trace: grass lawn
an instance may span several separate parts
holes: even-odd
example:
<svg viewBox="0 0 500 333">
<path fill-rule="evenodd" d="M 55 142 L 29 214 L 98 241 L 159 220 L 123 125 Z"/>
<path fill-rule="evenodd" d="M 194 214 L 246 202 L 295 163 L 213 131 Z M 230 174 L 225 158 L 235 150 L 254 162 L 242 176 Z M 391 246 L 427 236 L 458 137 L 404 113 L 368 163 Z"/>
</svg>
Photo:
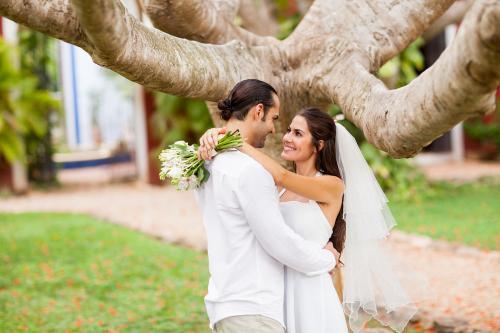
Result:
<svg viewBox="0 0 500 333">
<path fill-rule="evenodd" d="M 203 303 L 208 277 L 206 255 L 183 248 L 172 246 L 130 230 L 81 215 L 67 214 L 0 214 L 0 332 L 183 332 L 209 332 Z"/>
<path fill-rule="evenodd" d="M 500 250 L 500 186 L 498 182 L 492 181 L 488 182 L 455 185 L 445 183 L 437 185 L 434 194 L 420 202 L 415 203 L 399 202 L 395 199 L 389 204 L 398 223 L 397 228 L 403 231 L 422 234 L 441 239 L 467 244 L 484 249 L 495 250 Z"/>
</svg>

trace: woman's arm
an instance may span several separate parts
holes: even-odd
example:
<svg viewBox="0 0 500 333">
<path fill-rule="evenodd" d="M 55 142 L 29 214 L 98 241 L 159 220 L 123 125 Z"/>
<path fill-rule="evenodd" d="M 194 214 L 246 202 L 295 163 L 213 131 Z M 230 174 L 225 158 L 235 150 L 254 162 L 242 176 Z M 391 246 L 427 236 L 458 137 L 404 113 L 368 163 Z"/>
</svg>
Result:
<svg viewBox="0 0 500 333">
<path fill-rule="evenodd" d="M 293 172 L 288 171 L 270 157 L 247 143 L 238 149 L 255 159 L 258 162 L 271 174 L 277 186 L 283 187 L 302 196 L 318 202 L 328 203 L 341 200 L 344 188 L 342 180 L 340 178 L 333 176 L 311 177 L 299 175 Z M 219 135 L 226 132 L 226 128 L 214 128 L 206 131 L 204 135 L 200 138 L 199 158 L 207 160 L 211 159 L 210 151 L 217 145 Z"/>
<path fill-rule="evenodd" d="M 329 203 L 341 200 L 344 188 L 342 180 L 340 178 L 333 176 L 311 177 L 299 175 L 284 168 L 280 164 L 264 153 L 246 143 L 238 149 L 258 161 L 271 174 L 277 186 L 282 186 L 293 192 L 310 199 L 318 202 Z"/>
</svg>

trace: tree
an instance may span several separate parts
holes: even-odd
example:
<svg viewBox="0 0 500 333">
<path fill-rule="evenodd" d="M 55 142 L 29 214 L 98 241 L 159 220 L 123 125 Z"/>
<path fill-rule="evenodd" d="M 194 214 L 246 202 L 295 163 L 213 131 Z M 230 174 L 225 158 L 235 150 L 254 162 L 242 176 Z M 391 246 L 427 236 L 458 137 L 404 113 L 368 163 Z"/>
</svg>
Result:
<svg viewBox="0 0 500 333">
<path fill-rule="evenodd" d="M 19 56 L 18 51 L 13 45 L 9 45 L 0 37 L 0 155 L 0 164 L 3 158 L 6 162 L 12 163 L 18 161 L 25 163 L 28 158 L 27 155 L 26 142 L 28 138 L 42 140 L 46 134 L 49 125 L 46 119 L 49 113 L 58 108 L 59 104 L 57 100 L 52 97 L 48 91 L 40 88 L 38 78 L 31 74 L 23 71 L 15 65 L 15 59 Z"/>
<path fill-rule="evenodd" d="M 95 62 L 151 89 L 213 102 L 222 99 L 237 81 L 247 78 L 256 78 L 269 82 L 278 89 L 283 104 L 281 124 L 287 124 L 298 109 L 307 105 L 324 106 L 334 103 L 340 106 L 346 117 L 362 130 L 368 141 L 395 157 L 411 156 L 463 119 L 493 110 L 495 105 L 494 91 L 500 80 L 500 2 L 496 0 L 476 0 L 468 11 L 452 44 L 432 66 L 409 84 L 390 91 L 373 73 L 418 37 L 453 4 L 453 0 L 315 0 L 293 33 L 283 41 L 254 33 L 248 30 L 267 14 L 260 8 L 260 15 L 248 15 L 248 8 L 267 2 L 247 0 L 196 0 L 186 1 L 148 0 L 145 7 L 148 15 L 156 28 L 149 27 L 131 15 L 119 0 L 1 0 L 0 14 L 27 26 L 81 47 L 90 54 Z M 213 103 L 209 103 L 213 119 L 219 123 Z M 237 14 L 242 21 L 242 27 L 234 24 Z"/>
<path fill-rule="evenodd" d="M 35 76 L 37 80 L 37 89 L 44 91 L 50 96 L 48 92 L 57 90 L 57 65 L 55 61 L 56 45 L 55 40 L 45 35 L 27 28 L 21 28 L 18 32 L 18 47 L 20 50 L 20 69 L 24 78 L 31 76 Z M 38 126 L 43 125 L 45 132 L 41 137 L 38 133 L 27 133 L 24 137 L 27 158 L 28 174 L 29 179 L 37 182 L 41 184 L 50 184 L 56 182 L 56 167 L 52 157 L 54 150 L 52 142 L 52 135 L 53 119 L 61 109 L 57 107 L 43 109 L 43 117 L 36 119 Z M 31 113 L 36 113 L 42 110 L 32 110 Z M 34 106 L 35 109 L 41 106 Z"/>
</svg>

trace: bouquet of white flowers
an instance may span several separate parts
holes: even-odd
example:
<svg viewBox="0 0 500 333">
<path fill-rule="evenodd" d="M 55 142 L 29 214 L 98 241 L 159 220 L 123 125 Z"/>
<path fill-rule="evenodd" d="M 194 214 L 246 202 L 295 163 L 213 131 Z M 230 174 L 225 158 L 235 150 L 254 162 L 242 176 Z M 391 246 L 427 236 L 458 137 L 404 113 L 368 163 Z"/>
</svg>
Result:
<svg viewBox="0 0 500 333">
<path fill-rule="evenodd" d="M 178 190 L 185 190 L 197 188 L 209 178 L 209 172 L 204 166 L 204 160 L 198 159 L 197 152 L 199 146 L 195 144 L 191 145 L 184 141 L 177 141 L 161 152 L 159 156 L 161 163 L 160 179 L 163 180 L 167 177 L 171 179 L 171 184 L 176 186 Z M 239 147 L 244 143 L 239 131 L 227 132 L 218 142 L 215 148 L 215 152 L 219 153 L 231 148 Z"/>
</svg>

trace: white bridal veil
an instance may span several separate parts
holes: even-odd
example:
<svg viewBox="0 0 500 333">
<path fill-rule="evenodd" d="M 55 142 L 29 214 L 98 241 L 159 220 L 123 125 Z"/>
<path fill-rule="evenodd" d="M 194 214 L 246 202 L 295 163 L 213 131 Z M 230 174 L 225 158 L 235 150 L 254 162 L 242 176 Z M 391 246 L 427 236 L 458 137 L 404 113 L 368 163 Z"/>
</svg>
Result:
<svg viewBox="0 0 500 333">
<path fill-rule="evenodd" d="M 349 319 L 349 327 L 356 333 L 360 331 L 366 322 L 373 318 L 401 333 L 408 322 L 417 310 L 414 297 L 410 297 L 408 288 L 413 287 L 421 289 L 423 281 L 416 277 L 414 283 L 419 285 L 408 286 L 408 281 L 400 279 L 395 269 L 402 267 L 395 263 L 383 244 L 391 229 L 396 223 L 387 205 L 388 200 L 363 156 L 354 138 L 342 125 L 336 122 L 336 157 L 345 188 L 344 196 L 343 217 L 346 222 L 346 234 L 345 247 L 342 253 L 344 285 L 343 292 L 343 308 Z"/>
</svg>

